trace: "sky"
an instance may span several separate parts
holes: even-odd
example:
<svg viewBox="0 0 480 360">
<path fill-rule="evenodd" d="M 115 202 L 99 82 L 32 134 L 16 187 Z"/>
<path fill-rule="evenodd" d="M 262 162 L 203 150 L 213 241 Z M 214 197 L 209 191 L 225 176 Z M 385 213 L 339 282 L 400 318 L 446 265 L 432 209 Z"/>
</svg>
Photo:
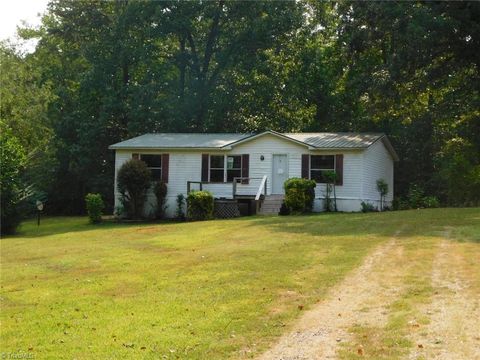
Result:
<svg viewBox="0 0 480 360">
<path fill-rule="evenodd" d="M 48 0 L 2 0 L 0 3 L 0 40 L 12 39 L 12 40 L 16 39 L 16 29 L 17 25 L 21 25 L 21 21 L 24 20 L 29 24 L 35 26 L 39 25 L 41 21 L 39 14 L 44 12 L 47 7 Z M 32 50 L 29 48 L 36 46 L 33 44 L 25 44 L 26 50 Z"/>
</svg>

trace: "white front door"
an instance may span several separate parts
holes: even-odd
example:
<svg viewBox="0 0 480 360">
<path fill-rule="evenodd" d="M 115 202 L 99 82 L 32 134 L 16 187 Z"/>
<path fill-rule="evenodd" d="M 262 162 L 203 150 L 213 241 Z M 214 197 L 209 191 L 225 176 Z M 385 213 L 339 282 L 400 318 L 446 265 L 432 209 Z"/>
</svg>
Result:
<svg viewBox="0 0 480 360">
<path fill-rule="evenodd" d="M 288 179 L 288 166 L 287 155 L 273 155 L 273 163 L 272 186 L 272 194 L 284 194 L 284 190 L 283 186 L 284 182 Z"/>
</svg>

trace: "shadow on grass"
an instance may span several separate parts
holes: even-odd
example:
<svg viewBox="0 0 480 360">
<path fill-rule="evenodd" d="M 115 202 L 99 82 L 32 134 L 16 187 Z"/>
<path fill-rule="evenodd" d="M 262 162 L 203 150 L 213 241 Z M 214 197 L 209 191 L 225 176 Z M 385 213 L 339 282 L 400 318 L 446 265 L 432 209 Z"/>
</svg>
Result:
<svg viewBox="0 0 480 360">
<path fill-rule="evenodd" d="M 41 220 L 40 226 L 37 226 L 36 219 L 27 220 L 22 223 L 15 235 L 2 236 L 2 240 L 12 240 L 20 238 L 35 238 L 55 235 L 59 235 L 67 233 L 83 232 L 103 230 L 111 230 L 157 226 L 167 226 L 181 223 L 185 223 L 171 220 L 155 221 L 133 222 L 119 222 L 112 220 L 107 220 L 97 224 L 91 224 L 87 217 L 77 217 L 79 216 L 65 217 L 62 216 L 58 217 L 46 217 Z"/>
<path fill-rule="evenodd" d="M 255 218 L 255 225 L 268 227 L 271 231 L 305 234 L 316 236 L 378 236 L 396 236 L 400 238 L 414 236 L 426 236 L 439 237 L 447 227 L 454 229 L 449 240 L 480 243 L 480 208 L 438 208 L 436 209 L 428 209 L 384 212 L 380 213 L 323 213 L 308 215 L 262 218 Z"/>
<path fill-rule="evenodd" d="M 378 213 L 320 213 L 296 216 L 254 216 L 204 222 L 181 222 L 170 220 L 143 222 L 121 223 L 111 220 L 98 224 L 90 224 L 87 217 L 49 217 L 42 219 L 41 225 L 37 227 L 36 220 L 26 220 L 21 226 L 17 235 L 4 237 L 2 240 L 33 238 L 69 233 L 102 230 L 140 229 L 146 227 L 158 226 L 169 229 L 182 224 L 186 230 L 192 230 L 202 226 L 225 223 L 225 227 L 248 228 L 250 232 L 253 227 L 260 226 L 265 227 L 274 232 L 309 234 L 313 236 L 390 236 L 401 230 L 397 235 L 399 238 L 418 235 L 439 237 L 445 228 L 450 227 L 454 229 L 451 235 L 451 240 L 460 241 L 466 241 L 480 243 L 480 208 L 439 208 L 431 209 L 397 211 Z"/>
</svg>

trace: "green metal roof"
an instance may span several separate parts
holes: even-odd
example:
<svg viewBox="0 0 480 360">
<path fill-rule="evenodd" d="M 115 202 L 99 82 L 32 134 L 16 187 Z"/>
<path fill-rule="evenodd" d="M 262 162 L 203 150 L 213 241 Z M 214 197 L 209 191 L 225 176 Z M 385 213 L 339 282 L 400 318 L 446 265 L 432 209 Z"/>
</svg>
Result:
<svg viewBox="0 0 480 360">
<path fill-rule="evenodd" d="M 111 149 L 131 149 L 140 148 L 144 149 L 151 148 L 221 148 L 235 142 L 251 136 L 253 134 L 223 133 L 152 133 L 150 134 L 146 134 L 130 139 L 114 144 L 109 147 Z"/>
<path fill-rule="evenodd" d="M 363 149 L 367 148 L 375 142 L 381 139 L 396 161 L 398 157 L 385 134 L 379 133 L 280 133 L 273 131 L 266 131 L 258 134 L 248 133 L 159 133 L 146 134 L 111 145 L 109 149 L 220 149 L 224 149 L 249 141 L 266 134 L 271 134 L 304 145 L 313 150 L 318 149 Z"/>
</svg>

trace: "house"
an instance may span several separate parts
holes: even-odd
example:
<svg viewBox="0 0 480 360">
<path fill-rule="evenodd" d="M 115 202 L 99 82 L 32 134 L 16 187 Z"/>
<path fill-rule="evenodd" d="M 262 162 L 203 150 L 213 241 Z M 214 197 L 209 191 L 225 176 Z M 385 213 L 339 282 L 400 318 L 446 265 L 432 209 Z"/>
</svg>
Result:
<svg viewBox="0 0 480 360">
<path fill-rule="evenodd" d="M 176 196 L 181 193 L 186 196 L 188 191 L 195 189 L 210 190 L 217 199 L 231 199 L 243 204 L 244 201 L 255 201 L 262 213 L 277 213 L 284 194 L 283 183 L 290 177 L 301 177 L 313 179 L 317 182 L 314 211 L 322 211 L 325 192 L 323 172 L 330 169 L 337 173 L 336 196 L 339 211 L 360 211 L 362 201 L 379 206 L 380 196 L 376 188 L 376 181 L 381 178 L 388 182 L 389 192 L 385 199 L 387 204 L 391 204 L 393 191 L 393 169 L 398 157 L 386 135 L 375 133 L 279 133 L 272 130 L 256 134 L 222 133 L 163 133 L 147 134 L 112 145 L 108 148 L 115 150 L 115 202 L 119 205 L 119 196 L 116 184 L 116 175 L 122 164 L 131 158 L 142 159 L 151 170 L 153 180 L 162 180 L 168 184 L 167 205 L 166 215 L 174 216 L 176 208 Z M 155 203 L 154 195 L 150 193 L 146 207 Z"/>
</svg>

